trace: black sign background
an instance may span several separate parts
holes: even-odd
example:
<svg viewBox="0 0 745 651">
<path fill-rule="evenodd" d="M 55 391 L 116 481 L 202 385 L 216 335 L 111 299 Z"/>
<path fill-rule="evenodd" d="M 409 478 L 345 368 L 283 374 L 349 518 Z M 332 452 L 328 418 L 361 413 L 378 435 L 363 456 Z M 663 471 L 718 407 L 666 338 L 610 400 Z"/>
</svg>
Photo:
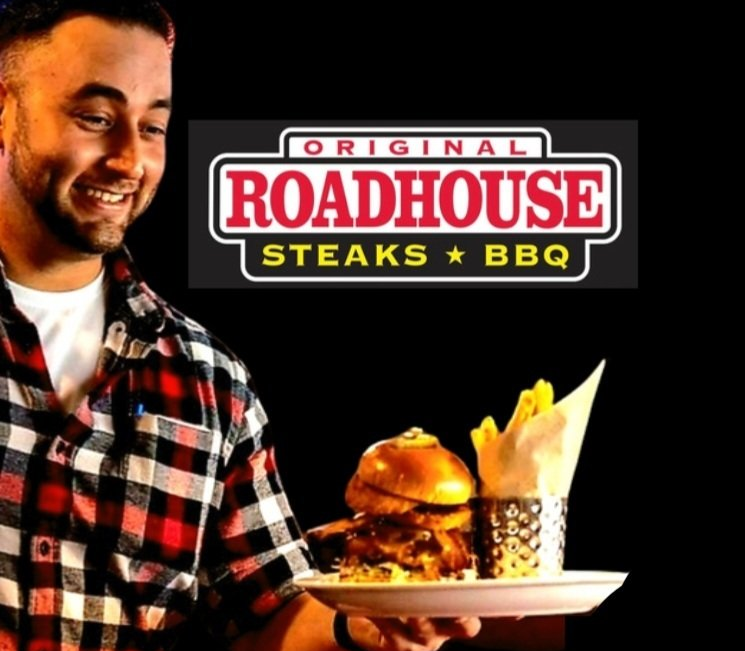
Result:
<svg viewBox="0 0 745 651">
<path fill-rule="evenodd" d="M 221 245 L 219 261 L 195 260 L 189 253 L 188 121 L 268 120 L 284 124 L 336 122 L 403 124 L 541 124 L 552 130 L 554 151 L 608 151 L 623 156 L 623 135 L 610 146 L 602 142 L 605 121 L 640 118 L 638 72 L 629 67 L 627 34 L 614 41 L 604 30 L 593 45 L 603 60 L 602 72 L 588 72 L 588 35 L 552 25 L 541 40 L 534 21 L 491 21 L 453 9 L 439 31 L 400 25 L 401 15 L 381 15 L 380 30 L 361 39 L 359 21 L 348 22 L 350 32 L 319 34 L 317 7 L 304 7 L 271 19 L 239 14 L 232 3 L 215 1 L 200 9 L 166 1 L 180 29 L 175 59 L 175 109 L 169 136 L 169 162 L 162 188 L 150 211 L 133 228 L 128 241 L 140 269 L 153 288 L 222 338 L 249 366 L 272 424 L 283 480 L 299 521 L 305 528 L 347 514 L 342 493 L 362 451 L 373 442 L 416 424 L 430 430 L 475 468 L 468 432 L 489 412 L 504 425 L 520 391 L 541 376 L 553 382 L 559 396 L 574 388 L 604 357 L 607 362 L 569 500 L 566 568 L 632 571 L 628 584 L 590 617 L 570 618 L 568 649 L 636 648 L 649 642 L 648 612 L 662 613 L 647 606 L 665 590 L 657 576 L 643 573 L 653 517 L 660 513 L 648 500 L 661 485 L 666 466 L 652 464 L 652 451 L 664 430 L 659 422 L 666 407 L 655 402 L 655 390 L 665 378 L 658 358 L 642 352 L 670 339 L 668 323 L 646 305 L 659 304 L 645 272 L 637 289 L 477 288 L 279 289 L 201 289 L 190 286 L 189 273 L 193 264 L 222 264 L 234 278 L 238 251 Z M 576 119 L 583 123 L 565 142 L 556 122 Z M 526 59 L 521 28 L 531 30 L 534 59 Z M 606 264 L 625 266 L 632 252 L 618 253 Z M 624 169 L 624 193 L 632 192 L 635 176 Z M 648 134 L 645 120 L 639 120 L 640 134 Z"/>
<path fill-rule="evenodd" d="M 548 277 L 557 280 L 528 282 L 531 287 L 633 288 L 637 286 L 638 214 L 638 130 L 636 121 L 525 121 L 521 122 L 467 121 L 418 122 L 402 121 L 393 125 L 383 122 L 341 122 L 321 121 L 283 122 L 275 121 L 192 121 L 189 126 L 189 285 L 196 288 L 276 288 L 284 285 L 276 279 L 311 276 L 306 280 L 291 282 L 286 286 L 341 286 L 350 283 L 323 279 L 327 277 L 391 277 L 396 285 L 414 287 L 425 285 L 444 287 L 465 286 L 521 287 L 525 281 L 498 280 L 500 276 L 527 278 Z M 585 266 L 585 236 L 545 232 L 537 234 L 495 233 L 491 236 L 465 233 L 449 235 L 412 234 L 358 235 L 329 232 L 297 235 L 287 233 L 270 235 L 261 233 L 227 236 L 236 242 L 245 240 L 247 272 L 260 280 L 254 282 L 242 274 L 241 246 L 217 242 L 209 232 L 209 167 L 217 156 L 231 154 L 275 153 L 279 151 L 280 134 L 285 128 L 296 126 L 361 127 L 389 126 L 410 127 L 543 127 L 551 133 L 552 153 L 579 154 L 571 158 L 554 158 L 553 162 L 584 160 L 601 162 L 605 159 L 583 159 L 581 153 L 611 153 L 619 159 L 622 169 L 622 230 L 614 242 L 593 244 L 589 251 L 589 274 L 577 281 Z M 343 252 L 349 244 L 381 242 L 387 244 L 421 243 L 427 245 L 429 262 L 422 268 L 375 269 L 313 268 L 298 269 L 291 263 L 275 269 L 260 267 L 261 249 L 266 243 L 318 243 L 325 242 L 339 244 Z M 571 253 L 567 270 L 542 264 L 529 268 L 517 268 L 513 264 L 497 269 L 484 269 L 481 252 L 484 242 L 506 244 L 511 250 L 515 243 L 533 243 L 542 251 L 544 246 L 555 243 L 565 244 Z M 467 251 L 463 265 L 449 266 L 444 251 L 456 244 Z M 248 159 L 224 157 L 213 171 L 214 188 L 217 193 L 220 164 L 246 163 Z M 447 282 L 427 281 L 408 283 L 403 279 L 422 276 L 448 276 Z M 358 283 L 360 288 L 391 285 L 385 281 Z M 485 277 L 479 282 L 457 281 L 459 277 Z M 217 212 L 218 201 L 213 200 L 213 211 Z M 430 159 L 425 162 L 436 163 L 443 159 Z M 407 165 L 406 159 L 401 159 L 398 164 Z"/>
</svg>

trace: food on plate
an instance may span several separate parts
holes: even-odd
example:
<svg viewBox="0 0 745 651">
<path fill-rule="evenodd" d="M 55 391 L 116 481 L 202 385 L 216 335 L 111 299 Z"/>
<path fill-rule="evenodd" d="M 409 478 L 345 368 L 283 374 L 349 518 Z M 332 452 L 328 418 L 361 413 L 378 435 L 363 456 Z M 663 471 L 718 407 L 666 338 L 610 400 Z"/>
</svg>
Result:
<svg viewBox="0 0 745 651">
<path fill-rule="evenodd" d="M 341 581 L 420 581 L 447 578 L 463 578 L 464 572 L 473 566 L 471 539 L 471 509 L 468 502 L 474 493 L 475 481 L 464 462 L 456 455 L 441 445 L 436 437 L 417 428 L 413 428 L 398 436 L 375 443 L 362 454 L 356 472 L 348 484 L 345 495 L 346 504 L 357 513 L 346 533 L 344 551 L 340 565 Z"/>
<path fill-rule="evenodd" d="M 478 464 L 478 496 L 474 495 L 475 482 L 464 462 L 442 446 L 436 437 L 414 428 L 397 437 L 378 442 L 365 451 L 346 489 L 345 500 L 357 515 L 308 532 L 309 545 L 325 571 L 338 571 L 342 582 L 393 582 L 472 578 L 494 578 L 561 575 L 563 567 L 567 501 L 590 412 L 604 366 L 602 361 L 592 374 L 572 392 L 555 404 L 553 386 L 543 379 L 521 392 L 515 410 L 502 433 L 489 415 L 471 433 Z"/>
<path fill-rule="evenodd" d="M 505 477 L 505 464 L 509 464 L 509 469 L 512 474 L 530 471 L 534 464 L 528 465 L 526 456 L 530 453 L 529 446 L 521 444 L 515 445 L 514 449 L 507 450 L 509 443 L 516 440 L 514 433 L 520 431 L 537 416 L 551 411 L 554 406 L 554 390 L 550 382 L 539 379 L 532 388 L 521 391 L 515 410 L 504 431 L 500 432 L 493 418 L 489 415 L 483 419 L 479 427 L 471 430 L 471 439 L 476 452 L 479 481 L 478 493 L 482 497 L 505 497 L 499 491 L 498 487 Z M 512 497 L 523 493 L 518 492 L 507 496 Z M 497 454 L 497 450 L 505 450 L 501 455 Z M 547 461 L 541 457 L 540 462 Z"/>
<path fill-rule="evenodd" d="M 325 574 L 338 572 L 340 563 L 343 556 L 347 536 L 361 523 L 361 519 L 349 517 L 338 520 L 309 529 L 305 532 L 304 536 L 320 571 Z"/>
<path fill-rule="evenodd" d="M 554 401 L 554 392 L 552 384 L 540 378 L 531 389 L 526 389 L 521 392 L 513 415 L 505 429 L 504 434 L 516 429 L 536 415 L 551 409 Z M 497 438 L 501 434 L 492 416 L 486 416 L 478 428 L 474 428 L 471 432 L 472 441 L 476 452 L 480 457 L 485 444 Z"/>
<path fill-rule="evenodd" d="M 521 392 L 514 413 L 504 431 L 500 433 L 493 419 L 488 417 L 470 433 L 477 455 L 478 477 L 478 497 L 474 502 L 474 529 L 480 576 L 486 578 L 556 576 L 563 571 L 568 496 L 594 399 L 604 366 L 602 361 L 592 374 L 576 389 L 554 404 L 554 392 L 550 383 L 539 379 L 532 388 Z"/>
<path fill-rule="evenodd" d="M 346 487 L 345 500 L 356 515 L 309 530 L 305 534 L 311 550 L 323 572 L 338 571 L 342 581 L 398 582 L 464 578 L 469 572 L 475 575 L 475 560 L 472 553 L 472 513 L 469 501 L 474 495 L 475 481 L 463 460 L 440 444 L 438 437 L 412 427 L 401 435 L 375 443 L 362 454 L 356 471 Z"/>
</svg>

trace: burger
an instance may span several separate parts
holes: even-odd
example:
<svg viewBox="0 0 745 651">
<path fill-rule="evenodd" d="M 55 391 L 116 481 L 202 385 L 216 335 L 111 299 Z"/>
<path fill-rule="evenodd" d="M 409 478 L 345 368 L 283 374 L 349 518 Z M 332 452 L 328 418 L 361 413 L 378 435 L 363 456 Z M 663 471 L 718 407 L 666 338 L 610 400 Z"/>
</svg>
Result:
<svg viewBox="0 0 745 651">
<path fill-rule="evenodd" d="M 445 578 L 461 579 L 473 565 L 471 538 L 471 512 L 469 501 L 474 492 L 475 482 L 466 465 L 459 457 L 441 445 L 436 437 L 417 428 L 413 428 L 398 436 L 375 443 L 362 454 L 356 471 L 346 487 L 345 502 L 357 515 L 310 532 L 310 547 L 328 559 L 330 549 L 340 550 L 339 571 L 340 580 L 354 582 L 371 581 L 382 582 L 439 580 Z"/>
</svg>

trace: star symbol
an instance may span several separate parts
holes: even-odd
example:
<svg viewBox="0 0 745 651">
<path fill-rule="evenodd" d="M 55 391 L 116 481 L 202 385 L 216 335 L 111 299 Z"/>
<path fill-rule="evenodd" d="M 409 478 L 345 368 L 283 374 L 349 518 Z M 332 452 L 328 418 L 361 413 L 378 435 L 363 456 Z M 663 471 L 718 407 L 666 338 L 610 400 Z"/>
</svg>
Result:
<svg viewBox="0 0 745 651">
<path fill-rule="evenodd" d="M 457 245 L 455 245 L 452 250 L 446 251 L 446 254 L 450 257 L 449 264 L 457 263 L 462 265 L 462 257 L 466 252 L 458 249 Z"/>
</svg>

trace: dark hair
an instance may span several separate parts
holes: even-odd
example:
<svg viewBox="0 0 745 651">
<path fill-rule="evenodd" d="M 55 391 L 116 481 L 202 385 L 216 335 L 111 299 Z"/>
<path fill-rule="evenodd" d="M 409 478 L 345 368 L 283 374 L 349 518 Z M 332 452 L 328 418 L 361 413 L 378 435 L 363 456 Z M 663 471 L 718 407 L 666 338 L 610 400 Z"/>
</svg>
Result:
<svg viewBox="0 0 745 651">
<path fill-rule="evenodd" d="M 15 41 L 44 34 L 71 13 L 92 14 L 118 21 L 144 26 L 164 37 L 171 51 L 175 41 L 175 28 L 172 20 L 163 7 L 155 0 L 0 0 L 0 64 L 5 49 Z"/>
</svg>

